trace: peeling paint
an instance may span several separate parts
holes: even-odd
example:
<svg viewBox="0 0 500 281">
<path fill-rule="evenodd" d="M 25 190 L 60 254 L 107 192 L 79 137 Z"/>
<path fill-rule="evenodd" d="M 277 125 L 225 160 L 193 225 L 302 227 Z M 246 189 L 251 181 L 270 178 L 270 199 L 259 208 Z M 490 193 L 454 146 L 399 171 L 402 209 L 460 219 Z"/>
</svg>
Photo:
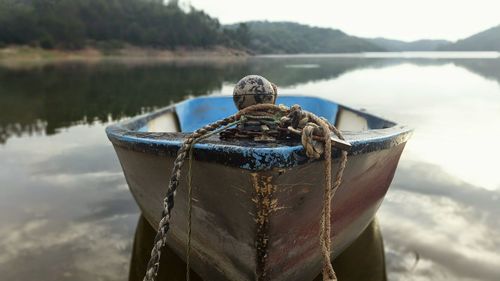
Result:
<svg viewBox="0 0 500 281">
<path fill-rule="evenodd" d="M 160 155 L 175 156 L 182 143 L 188 135 L 187 131 L 193 130 L 234 113 L 235 109 L 230 112 L 220 110 L 216 107 L 226 104 L 232 104 L 232 97 L 201 97 L 183 102 L 155 112 L 133 118 L 107 127 L 106 132 L 113 144 L 132 150 Z M 300 142 L 293 142 L 279 141 L 275 143 L 264 144 L 246 141 L 235 141 L 230 142 L 221 140 L 216 136 L 212 136 L 194 145 L 194 152 L 195 158 L 200 161 L 209 161 L 253 171 L 263 171 L 278 168 L 289 168 L 304 164 L 309 161 Z M 376 126 L 369 130 L 357 132 L 344 132 L 345 139 L 352 145 L 349 155 L 356 155 L 390 148 L 405 142 L 410 136 L 411 130 L 404 126 L 399 126 L 377 117 L 357 111 L 348 109 L 367 119 L 370 126 Z M 300 104 L 304 109 L 309 110 L 319 116 L 327 117 L 330 122 L 334 123 L 339 106 L 335 103 L 318 98 L 296 96 L 298 97 L 280 97 L 278 102 L 288 104 Z M 150 121 L 172 112 L 177 114 L 183 132 L 154 132 L 144 131 Z M 332 156 L 337 157 L 341 156 L 339 150 L 335 149 Z M 198 114 L 195 119 L 191 114 Z"/>
</svg>

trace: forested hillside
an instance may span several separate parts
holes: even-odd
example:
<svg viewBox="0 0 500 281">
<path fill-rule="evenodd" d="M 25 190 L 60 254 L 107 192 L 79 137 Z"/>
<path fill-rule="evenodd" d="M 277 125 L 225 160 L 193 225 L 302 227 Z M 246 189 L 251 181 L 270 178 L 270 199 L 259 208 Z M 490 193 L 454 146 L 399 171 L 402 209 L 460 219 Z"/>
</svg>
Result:
<svg viewBox="0 0 500 281">
<path fill-rule="evenodd" d="M 80 49 L 88 46 L 103 49 L 117 49 L 127 45 L 163 49 L 174 49 L 181 47 L 206 49 L 218 45 L 260 54 L 331 53 L 395 51 L 432 51 L 436 50 L 471 51 L 500 51 L 500 26 L 495 27 L 454 43 L 443 40 L 422 40 L 410 42 L 380 38 L 368 39 L 351 36 L 337 29 L 313 27 L 291 22 L 277 22 L 255 21 L 223 26 L 216 19 L 195 8 L 183 9 L 179 7 L 177 0 L 164 1 L 160 0 L 0 0 L 0 48 L 10 45 L 27 45 L 49 49 Z"/>
<path fill-rule="evenodd" d="M 334 53 L 384 51 L 384 49 L 366 40 L 354 36 L 350 36 L 343 32 L 335 29 L 314 27 L 291 22 L 279 22 L 253 21 L 238 25 L 227 26 L 228 28 L 239 29 L 241 34 L 246 34 L 245 30 L 248 30 L 248 36 L 245 41 L 239 40 L 243 43 L 251 50 L 257 53 Z"/>
<path fill-rule="evenodd" d="M 165 48 L 173 48 L 179 46 L 205 47 L 220 44 L 231 46 L 239 44 L 229 37 L 234 36 L 240 38 L 245 37 L 238 35 L 239 29 L 224 32 L 218 20 L 209 16 L 205 13 L 193 8 L 189 11 L 185 11 L 178 6 L 176 1 L 170 1 L 167 5 L 160 0 L 56 0 L 48 1 L 26 0 L 0 0 L 0 44 L 28 44 L 45 48 L 56 48 L 77 49 L 89 44 L 98 44 L 119 45 L 123 43 L 128 43 L 139 46 L 147 46 Z"/>
</svg>

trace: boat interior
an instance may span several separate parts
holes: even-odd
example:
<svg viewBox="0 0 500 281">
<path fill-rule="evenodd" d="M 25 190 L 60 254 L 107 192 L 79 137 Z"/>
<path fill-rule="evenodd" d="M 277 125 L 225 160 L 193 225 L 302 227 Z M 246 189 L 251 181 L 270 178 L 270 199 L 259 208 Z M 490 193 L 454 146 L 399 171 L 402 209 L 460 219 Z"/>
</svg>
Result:
<svg viewBox="0 0 500 281">
<path fill-rule="evenodd" d="M 144 132 L 191 132 L 208 124 L 224 118 L 238 112 L 231 96 L 205 96 L 186 100 L 176 105 L 142 117 L 147 119 L 140 122 L 132 122 L 128 129 L 133 131 Z M 316 97 L 296 96 L 280 96 L 276 103 L 291 106 L 298 103 L 303 109 L 325 118 L 342 131 L 348 131 L 359 132 L 368 130 L 389 128 L 395 126 L 395 123 L 380 118 L 361 111 L 348 108 L 331 101 Z M 138 126 L 132 126 L 134 123 Z"/>
</svg>

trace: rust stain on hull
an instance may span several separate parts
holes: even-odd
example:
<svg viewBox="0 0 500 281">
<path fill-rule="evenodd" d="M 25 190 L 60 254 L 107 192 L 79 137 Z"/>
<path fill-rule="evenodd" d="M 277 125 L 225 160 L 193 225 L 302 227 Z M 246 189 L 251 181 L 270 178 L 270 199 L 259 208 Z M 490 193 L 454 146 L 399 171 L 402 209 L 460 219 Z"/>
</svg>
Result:
<svg viewBox="0 0 500 281">
<path fill-rule="evenodd" d="M 261 281 L 269 280 L 268 270 L 267 266 L 269 238 L 269 221 L 270 215 L 278 210 L 278 200 L 273 197 L 276 190 L 276 186 L 272 184 L 273 175 L 268 175 L 257 173 L 251 173 L 251 179 L 254 190 L 254 196 L 252 200 L 255 204 L 256 209 L 255 220 L 257 227 L 256 239 L 255 243 L 256 249 L 256 262 L 257 266 L 256 271 L 256 280 Z"/>
</svg>

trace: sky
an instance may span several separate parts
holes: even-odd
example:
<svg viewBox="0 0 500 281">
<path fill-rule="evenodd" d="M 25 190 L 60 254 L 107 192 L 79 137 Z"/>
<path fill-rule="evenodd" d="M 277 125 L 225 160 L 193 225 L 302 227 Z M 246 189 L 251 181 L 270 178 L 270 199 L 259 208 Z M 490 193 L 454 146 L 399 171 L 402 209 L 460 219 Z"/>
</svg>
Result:
<svg viewBox="0 0 500 281">
<path fill-rule="evenodd" d="M 314 26 L 336 28 L 352 35 L 363 37 L 383 37 L 409 41 L 421 39 L 440 39 L 455 40 L 467 37 L 481 31 L 500 24 L 500 0 L 494 0 L 370 0 L 310 0 L 304 1 L 282 0 L 186 0 L 181 2 L 188 3 L 212 16 L 217 18 L 224 24 L 253 20 L 284 21 L 293 21 Z"/>
</svg>

